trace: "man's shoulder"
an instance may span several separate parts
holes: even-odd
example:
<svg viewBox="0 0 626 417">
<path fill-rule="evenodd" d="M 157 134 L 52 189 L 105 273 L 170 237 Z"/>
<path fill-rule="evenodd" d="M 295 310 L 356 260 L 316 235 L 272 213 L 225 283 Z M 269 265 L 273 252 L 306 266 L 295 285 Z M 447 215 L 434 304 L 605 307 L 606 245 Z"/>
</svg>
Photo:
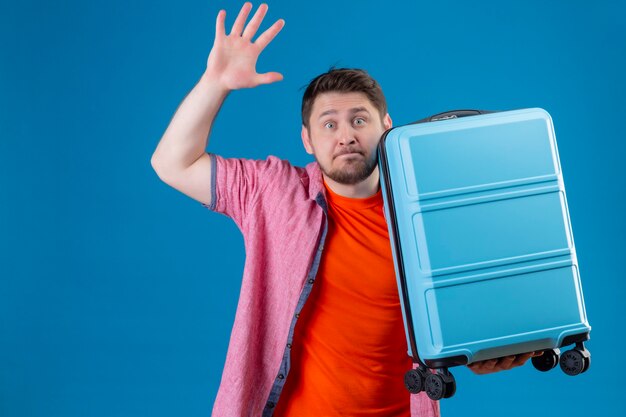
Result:
<svg viewBox="0 0 626 417">
<path fill-rule="evenodd" d="M 268 155 L 264 160 L 258 160 L 259 163 L 263 163 L 276 168 L 276 169 L 280 169 L 292 171 L 299 173 L 305 172 L 306 168 L 301 166 L 295 165 L 288 160 L 272 155 Z"/>
<path fill-rule="evenodd" d="M 319 166 L 317 162 L 311 162 L 303 166 L 296 165 L 292 164 L 289 160 L 282 159 L 276 156 L 270 155 L 264 160 L 267 164 L 279 166 L 287 170 L 292 170 L 302 176 L 315 177 L 315 178 L 319 177 L 321 180 L 321 172 Z"/>
<path fill-rule="evenodd" d="M 298 189 L 303 193 L 303 197 L 307 200 L 315 200 L 317 195 L 323 188 L 322 174 L 318 163 L 314 161 L 307 164 L 303 167 L 294 165 L 290 162 L 274 156 L 269 156 L 266 160 L 268 164 L 272 164 L 281 167 L 274 172 L 276 178 L 270 179 L 274 185 L 274 190 L 281 192 L 285 192 L 289 189 L 293 190 Z"/>
<path fill-rule="evenodd" d="M 229 158 L 214 154 L 217 159 L 219 164 L 226 168 L 230 165 L 236 165 L 243 166 L 245 169 L 268 173 L 269 174 L 288 174 L 295 175 L 299 177 L 308 177 L 321 179 L 321 172 L 317 162 L 311 162 L 303 166 L 295 165 L 288 160 L 272 155 L 268 155 L 265 159 L 245 158 Z"/>
<path fill-rule="evenodd" d="M 271 155 L 262 162 L 268 166 L 268 174 L 277 176 L 271 179 L 280 184 L 281 179 L 289 182 L 297 180 L 299 184 L 307 188 L 313 188 L 315 191 L 323 186 L 321 171 L 317 162 L 311 162 L 303 166 L 299 166 L 292 164 L 290 161 Z"/>
<path fill-rule="evenodd" d="M 263 182 L 269 182 L 273 184 L 275 189 L 282 187 L 287 187 L 290 185 L 303 186 L 315 195 L 323 186 L 321 171 L 317 162 L 313 162 L 309 163 L 304 166 L 298 166 L 293 164 L 288 160 L 272 155 L 267 156 L 265 159 L 241 158 L 226 158 L 215 154 L 218 167 L 217 171 L 224 170 L 233 170 L 240 171 L 243 176 L 253 175 Z"/>
</svg>

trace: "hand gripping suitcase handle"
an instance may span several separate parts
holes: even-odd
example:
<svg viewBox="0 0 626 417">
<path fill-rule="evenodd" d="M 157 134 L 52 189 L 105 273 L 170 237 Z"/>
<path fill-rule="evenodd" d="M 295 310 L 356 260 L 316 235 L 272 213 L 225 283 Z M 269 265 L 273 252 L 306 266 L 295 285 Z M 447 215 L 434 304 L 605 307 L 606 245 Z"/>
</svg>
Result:
<svg viewBox="0 0 626 417">
<path fill-rule="evenodd" d="M 458 118 L 483 114 L 494 113 L 494 111 L 480 110 L 454 110 L 436 114 L 427 118 L 416 121 L 410 124 L 415 124 L 422 123 L 438 121 Z"/>
</svg>

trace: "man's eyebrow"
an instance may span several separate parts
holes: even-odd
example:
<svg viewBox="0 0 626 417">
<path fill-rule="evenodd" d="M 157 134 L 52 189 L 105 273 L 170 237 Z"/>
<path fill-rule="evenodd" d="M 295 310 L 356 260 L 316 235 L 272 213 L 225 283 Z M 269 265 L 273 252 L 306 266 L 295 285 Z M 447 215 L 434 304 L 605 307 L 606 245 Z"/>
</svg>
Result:
<svg viewBox="0 0 626 417">
<path fill-rule="evenodd" d="M 331 110 L 333 109 L 325 111 L 323 113 L 322 112 L 318 118 L 318 119 L 322 119 L 324 117 L 332 114 L 336 114 L 338 113 L 337 110 Z"/>
<path fill-rule="evenodd" d="M 369 114 L 369 112 L 366 107 L 356 107 L 349 110 L 350 114 L 355 114 L 361 112 L 365 112 Z M 338 111 L 334 109 L 330 109 L 321 113 L 318 119 L 320 119 L 326 116 L 336 114 L 338 113 Z"/>
<path fill-rule="evenodd" d="M 354 114 L 354 113 L 365 112 L 369 114 L 369 112 L 366 107 L 357 107 L 350 110 L 350 112 Z"/>
</svg>

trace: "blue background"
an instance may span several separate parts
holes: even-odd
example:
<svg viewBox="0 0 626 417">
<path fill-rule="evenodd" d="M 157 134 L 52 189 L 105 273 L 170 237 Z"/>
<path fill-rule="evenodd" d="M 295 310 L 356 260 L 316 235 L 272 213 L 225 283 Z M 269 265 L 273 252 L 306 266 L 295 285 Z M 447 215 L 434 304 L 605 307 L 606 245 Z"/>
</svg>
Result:
<svg viewBox="0 0 626 417">
<path fill-rule="evenodd" d="M 213 40 L 215 16 L 220 8 L 227 8 L 229 29 L 241 1 L 25 1 L 0 3 L 0 325 L 0 415 L 4 417 L 55 416 L 208 416 L 219 382 L 239 292 L 244 256 L 242 239 L 233 221 L 207 211 L 201 205 L 160 182 L 150 165 L 150 156 L 178 105 L 202 74 Z M 542 375 L 529 366 L 498 374 L 477 377 L 464 368 L 456 370 L 458 393 L 442 403 L 443 416 L 552 416 L 625 415 L 622 354 L 624 344 L 625 286 L 622 269 L 626 227 L 623 214 L 626 195 L 624 114 L 626 61 L 625 1 L 388 1 L 272 1 L 266 23 L 284 17 L 287 26 L 260 57 L 259 71 L 279 70 L 286 77 L 281 83 L 233 93 L 224 106 L 213 131 L 211 151 L 227 156 L 263 158 L 272 153 L 300 165 L 310 161 L 299 140 L 301 87 L 332 65 L 366 68 L 383 85 L 396 126 L 452 108 L 510 109 L 541 106 L 551 113 L 555 124 L 592 335 L 593 364 L 586 374 L 571 379 L 558 370 Z"/>
</svg>

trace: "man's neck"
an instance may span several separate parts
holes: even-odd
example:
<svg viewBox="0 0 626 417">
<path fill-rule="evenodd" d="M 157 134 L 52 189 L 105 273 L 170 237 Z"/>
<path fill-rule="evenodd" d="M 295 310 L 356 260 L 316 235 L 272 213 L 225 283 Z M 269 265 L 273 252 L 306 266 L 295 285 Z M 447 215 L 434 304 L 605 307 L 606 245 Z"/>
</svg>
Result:
<svg viewBox="0 0 626 417">
<path fill-rule="evenodd" d="M 377 166 L 370 176 L 364 180 L 356 184 L 350 185 L 339 183 L 331 179 L 324 174 L 322 174 L 327 185 L 333 192 L 344 197 L 353 198 L 366 198 L 375 194 L 379 188 L 379 170 Z"/>
</svg>

